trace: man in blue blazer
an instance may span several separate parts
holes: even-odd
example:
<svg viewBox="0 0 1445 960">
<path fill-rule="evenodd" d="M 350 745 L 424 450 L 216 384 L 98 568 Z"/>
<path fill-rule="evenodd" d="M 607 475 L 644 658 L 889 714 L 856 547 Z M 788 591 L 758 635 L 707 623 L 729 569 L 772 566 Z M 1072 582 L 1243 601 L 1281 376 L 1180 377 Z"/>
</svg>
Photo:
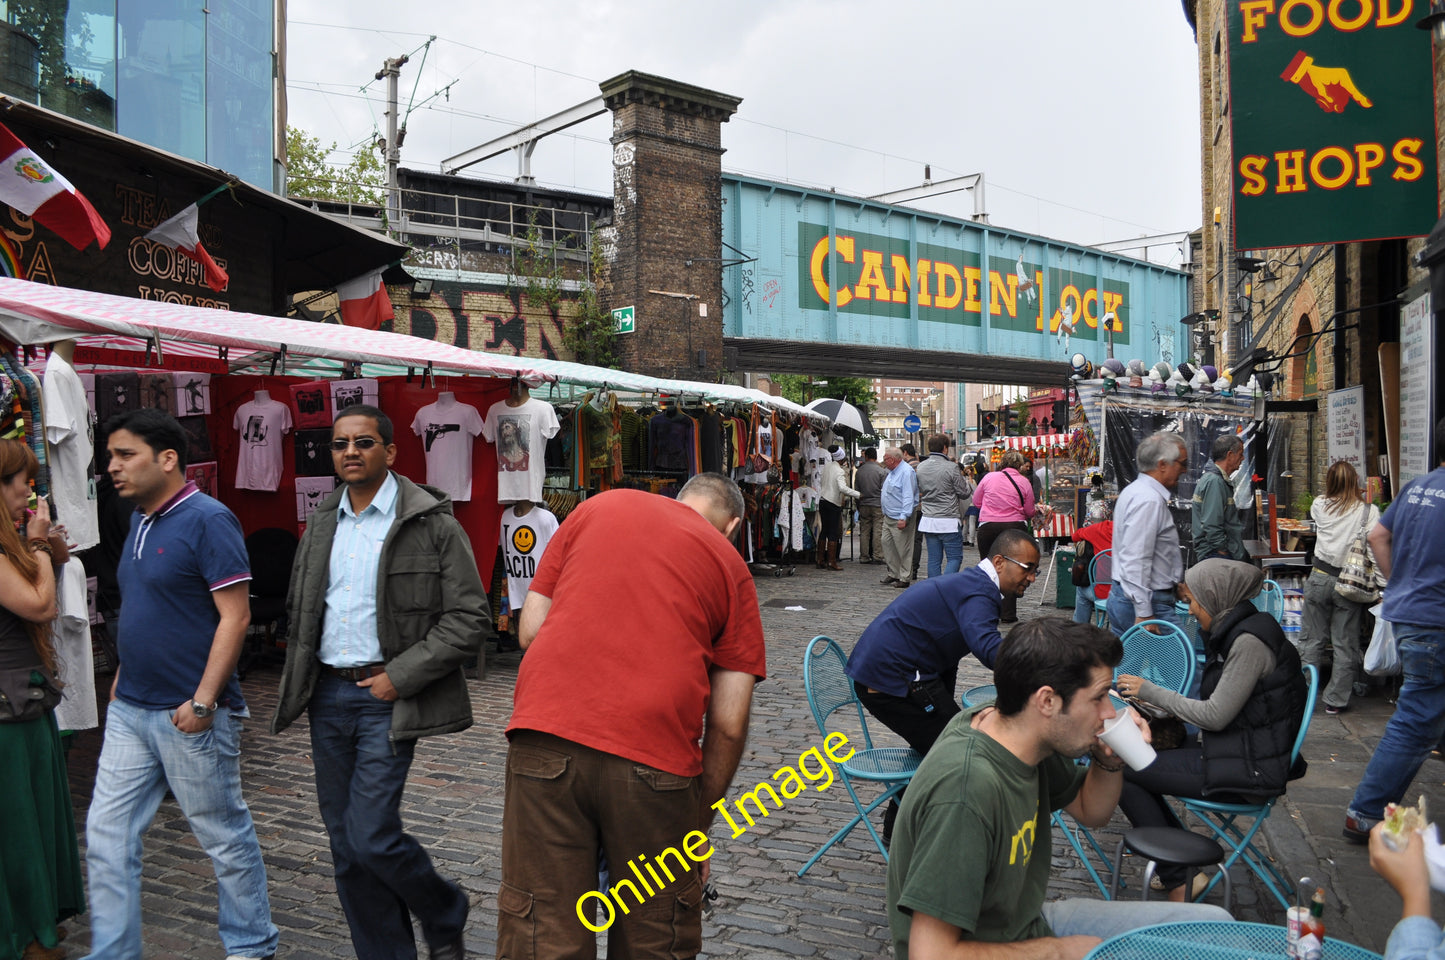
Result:
<svg viewBox="0 0 1445 960">
<path fill-rule="evenodd" d="M 922 755 L 927 753 L 949 720 L 961 710 L 955 691 L 959 661 L 970 653 L 991 670 L 1001 639 L 997 626 L 1003 597 L 1021 598 L 1038 575 L 1040 552 L 1037 542 L 1023 530 L 1006 530 L 996 537 L 990 558 L 967 570 L 919 582 L 893 602 L 866 628 L 849 657 L 846 670 L 865 709 Z M 885 843 L 890 836 L 897 806 L 890 801 L 884 824 Z"/>
</svg>

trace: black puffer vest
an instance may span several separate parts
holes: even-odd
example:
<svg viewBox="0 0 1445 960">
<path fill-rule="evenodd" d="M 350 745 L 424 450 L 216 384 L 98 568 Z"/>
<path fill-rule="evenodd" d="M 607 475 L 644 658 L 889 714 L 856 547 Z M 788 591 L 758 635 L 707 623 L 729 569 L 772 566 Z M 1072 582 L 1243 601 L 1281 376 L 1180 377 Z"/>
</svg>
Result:
<svg viewBox="0 0 1445 960">
<path fill-rule="evenodd" d="M 1249 633 L 1267 646 L 1276 658 L 1275 669 L 1259 680 L 1239 713 L 1221 732 L 1203 731 L 1204 797 L 1231 794 L 1253 802 L 1282 794 L 1290 777 L 1290 755 L 1303 718 L 1307 689 L 1298 654 L 1286 638 L 1278 622 L 1246 601 L 1219 617 L 1204 635 L 1207 658 L 1201 682 L 1201 698 L 1208 699 L 1219 683 L 1229 651 L 1240 636 Z"/>
</svg>

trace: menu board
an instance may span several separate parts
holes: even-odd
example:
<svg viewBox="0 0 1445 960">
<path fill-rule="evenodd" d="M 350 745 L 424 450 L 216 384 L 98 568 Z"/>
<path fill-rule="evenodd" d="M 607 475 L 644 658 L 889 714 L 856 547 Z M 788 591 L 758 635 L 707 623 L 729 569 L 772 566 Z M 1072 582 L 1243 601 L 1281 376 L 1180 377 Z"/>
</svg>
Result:
<svg viewBox="0 0 1445 960">
<path fill-rule="evenodd" d="M 1433 332 L 1430 297 L 1428 292 L 1405 306 L 1401 316 L 1400 342 L 1399 459 L 1397 480 L 1393 488 L 1400 491 L 1413 477 L 1429 473 L 1433 466 L 1430 454 L 1430 437 L 1434 420 L 1432 397 L 1435 378 Z"/>
<path fill-rule="evenodd" d="M 1363 384 L 1330 392 L 1327 401 L 1327 459 L 1330 464 L 1343 460 L 1350 463 L 1355 469 L 1359 477 L 1364 478 L 1370 474 L 1365 465 L 1365 389 Z"/>
</svg>

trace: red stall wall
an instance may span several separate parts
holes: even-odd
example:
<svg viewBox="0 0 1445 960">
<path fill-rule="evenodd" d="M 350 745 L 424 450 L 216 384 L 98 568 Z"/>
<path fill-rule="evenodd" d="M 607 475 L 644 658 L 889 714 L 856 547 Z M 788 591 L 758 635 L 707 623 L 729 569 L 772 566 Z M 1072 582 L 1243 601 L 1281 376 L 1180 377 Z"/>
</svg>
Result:
<svg viewBox="0 0 1445 960">
<path fill-rule="evenodd" d="M 277 527 L 301 534 L 305 527 L 296 520 L 294 448 L 290 434 L 283 445 L 283 475 L 276 493 L 235 489 L 239 437 L 232 424 L 237 409 L 251 400 L 256 390 L 268 390 L 272 399 L 288 404 L 294 419 L 297 413 L 291 402 L 290 385 L 309 381 L 299 377 L 231 375 L 212 379 L 212 413 L 207 422 L 218 466 L 220 499 L 235 513 L 247 535 L 261 528 Z M 404 376 L 379 379 L 379 406 L 393 421 L 397 454 L 392 469 L 417 482 L 425 482 L 426 471 L 422 441 L 410 428 L 417 410 L 434 402 L 441 389 L 453 391 L 458 402 L 475 406 L 483 418 L 494 402 L 507 398 L 509 381 L 471 378 L 439 378 L 440 387 L 423 387 L 420 376 L 409 384 Z M 474 446 L 472 500 L 453 503 L 454 514 L 471 541 L 483 583 L 490 585 L 503 509 L 496 501 L 497 467 L 494 447 L 478 437 Z"/>
</svg>

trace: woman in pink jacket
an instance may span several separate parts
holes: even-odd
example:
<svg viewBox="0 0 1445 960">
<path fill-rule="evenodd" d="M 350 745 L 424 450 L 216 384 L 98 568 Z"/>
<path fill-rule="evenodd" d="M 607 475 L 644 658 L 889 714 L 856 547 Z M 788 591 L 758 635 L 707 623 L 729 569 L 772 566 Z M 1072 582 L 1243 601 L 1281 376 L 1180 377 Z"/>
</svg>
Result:
<svg viewBox="0 0 1445 960">
<path fill-rule="evenodd" d="M 1018 450 L 1006 450 L 1003 455 L 999 469 L 984 476 L 979 482 L 974 492 L 973 503 L 979 510 L 979 523 L 977 541 L 981 560 L 989 559 L 994 540 L 1006 529 L 1017 529 L 1029 533 L 1031 520 L 1037 511 L 1030 481 L 1019 473 L 1025 459 Z M 1000 623 L 1011 623 L 1017 621 L 1016 598 L 1004 597 L 1001 606 Z"/>
</svg>

